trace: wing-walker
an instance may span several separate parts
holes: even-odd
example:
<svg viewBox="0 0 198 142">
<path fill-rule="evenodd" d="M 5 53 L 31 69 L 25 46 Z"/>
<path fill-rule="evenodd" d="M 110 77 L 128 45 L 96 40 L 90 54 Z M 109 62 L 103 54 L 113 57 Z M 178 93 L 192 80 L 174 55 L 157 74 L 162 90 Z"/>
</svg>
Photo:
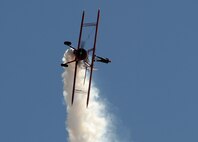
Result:
<svg viewBox="0 0 198 142">
<path fill-rule="evenodd" d="M 76 82 L 76 78 L 77 74 L 78 64 L 80 61 L 83 61 L 85 68 L 86 69 L 85 74 L 84 81 L 85 81 L 87 69 L 89 69 L 90 72 L 88 88 L 87 95 L 87 100 L 86 105 L 88 108 L 89 102 L 90 92 L 92 80 L 92 75 L 94 67 L 94 62 L 97 62 L 108 63 L 112 61 L 110 59 L 101 57 L 96 55 L 95 53 L 96 49 L 96 45 L 98 29 L 100 16 L 100 10 L 98 10 L 96 22 L 86 23 L 84 22 L 85 12 L 83 10 L 81 23 L 80 27 L 80 31 L 79 35 L 78 44 L 77 48 L 73 47 L 71 42 L 70 41 L 66 41 L 63 43 L 73 49 L 73 53 L 75 57 L 75 59 L 62 64 L 61 65 L 61 66 L 66 67 L 68 67 L 70 63 L 75 63 L 74 75 L 73 84 L 72 95 L 71 104 L 73 105 L 75 93 L 75 90 L 78 90 L 75 88 Z M 95 34 L 93 40 L 94 40 L 93 44 L 93 48 L 87 49 L 84 48 L 81 40 L 82 36 L 83 28 L 85 28 L 86 27 L 94 27 L 95 29 Z M 89 56 L 91 53 L 91 59 L 89 62 Z"/>
</svg>

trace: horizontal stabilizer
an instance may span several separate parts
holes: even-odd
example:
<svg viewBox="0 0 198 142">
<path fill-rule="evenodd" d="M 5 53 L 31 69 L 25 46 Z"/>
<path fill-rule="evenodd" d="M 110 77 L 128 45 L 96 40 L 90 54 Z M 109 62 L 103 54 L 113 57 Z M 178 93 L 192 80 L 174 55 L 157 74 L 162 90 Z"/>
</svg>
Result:
<svg viewBox="0 0 198 142">
<path fill-rule="evenodd" d="M 112 61 L 108 58 L 104 58 L 99 56 L 94 56 L 96 57 L 95 60 L 95 61 L 105 63 L 107 64 L 108 63 Z"/>
<path fill-rule="evenodd" d="M 65 41 L 64 44 L 68 46 L 71 46 L 72 43 L 69 41 Z"/>
<path fill-rule="evenodd" d="M 67 64 L 61 64 L 61 66 L 65 67 L 69 67 L 68 66 Z"/>
</svg>

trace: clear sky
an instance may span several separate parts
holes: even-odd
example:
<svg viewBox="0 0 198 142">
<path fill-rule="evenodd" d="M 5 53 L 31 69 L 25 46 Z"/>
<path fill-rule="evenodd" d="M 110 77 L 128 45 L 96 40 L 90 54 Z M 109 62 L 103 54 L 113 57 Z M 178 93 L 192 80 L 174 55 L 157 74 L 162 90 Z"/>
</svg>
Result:
<svg viewBox="0 0 198 142">
<path fill-rule="evenodd" d="M 47 0 L 1 0 L 0 3 L 0 142 L 65 142 L 67 137 L 65 129 L 65 121 L 66 113 L 62 94 L 63 86 L 61 75 L 63 71 L 60 65 L 63 54 L 66 48 L 63 44 L 64 40 L 70 40 L 77 45 L 82 9 L 86 10 L 87 16 L 94 17 L 99 7 L 101 10 L 101 19 L 99 27 L 98 43 L 96 52 L 100 55 L 107 56 L 112 59 L 112 63 L 108 65 L 97 64 L 99 70 L 95 72 L 93 78 L 101 93 L 101 97 L 109 101 L 110 112 L 116 116 L 117 121 L 116 125 L 118 136 L 122 139 L 137 142 L 198 142 L 198 120 L 197 108 L 198 92 L 198 68 L 197 64 L 198 58 L 198 29 L 197 8 L 198 2 L 194 0 L 133 0 L 117 1 L 95 0 L 94 2 L 78 0 L 61 0 L 57 1 Z"/>
</svg>

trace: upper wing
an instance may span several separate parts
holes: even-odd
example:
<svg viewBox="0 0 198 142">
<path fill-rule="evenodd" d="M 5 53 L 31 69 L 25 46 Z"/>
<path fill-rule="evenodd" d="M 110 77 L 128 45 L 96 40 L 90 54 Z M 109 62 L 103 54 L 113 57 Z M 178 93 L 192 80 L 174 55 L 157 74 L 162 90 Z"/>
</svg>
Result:
<svg viewBox="0 0 198 142">
<path fill-rule="evenodd" d="M 77 68 L 78 62 L 75 58 L 76 62 L 75 63 L 74 78 L 73 83 L 72 98 L 71 103 L 73 105 L 75 90 L 76 79 L 77 73 Z M 79 36 L 78 45 L 78 50 L 80 47 L 81 39 L 82 35 L 82 31 L 84 20 L 84 18 L 85 12 L 83 11 L 81 23 Z"/>
<path fill-rule="evenodd" d="M 92 79 L 92 75 L 94 63 L 95 56 L 96 44 L 98 29 L 98 27 L 100 15 L 100 10 L 98 10 L 97 19 L 95 31 L 94 44 L 92 55 L 91 65 L 90 68 L 91 66 L 90 74 L 89 83 L 88 90 L 87 99 L 87 103 L 86 104 L 88 108 L 90 93 Z"/>
</svg>

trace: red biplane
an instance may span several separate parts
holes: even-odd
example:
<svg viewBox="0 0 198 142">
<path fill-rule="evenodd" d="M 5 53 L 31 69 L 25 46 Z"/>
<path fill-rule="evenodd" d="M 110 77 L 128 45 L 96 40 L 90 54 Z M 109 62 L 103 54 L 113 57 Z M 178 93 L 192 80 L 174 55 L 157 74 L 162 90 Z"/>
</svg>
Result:
<svg viewBox="0 0 198 142">
<path fill-rule="evenodd" d="M 69 61 L 65 63 L 61 64 L 61 66 L 66 67 L 68 67 L 68 64 L 75 62 L 74 77 L 73 84 L 72 97 L 71 104 L 73 104 L 74 100 L 75 93 L 76 75 L 77 75 L 78 63 L 81 61 L 85 62 L 84 63 L 84 65 L 87 72 L 87 68 L 89 68 L 90 74 L 88 88 L 87 96 L 87 100 L 86 104 L 88 108 L 90 93 L 91 86 L 93 67 L 94 69 L 94 62 L 97 62 L 108 63 L 112 61 L 107 58 L 104 58 L 96 55 L 95 53 L 96 49 L 96 44 L 98 29 L 100 14 L 100 10 L 98 10 L 97 17 L 97 18 L 96 22 L 88 23 L 84 23 L 85 11 L 83 11 L 82 16 L 81 24 L 80 28 L 80 32 L 79 37 L 77 49 L 73 47 L 71 42 L 70 41 L 66 41 L 63 43 L 73 49 L 73 54 L 75 55 L 75 59 L 71 61 Z M 84 48 L 82 43 L 81 40 L 83 28 L 85 28 L 86 27 L 94 27 L 95 29 L 95 33 L 94 37 L 93 48 L 87 49 Z M 90 52 L 91 54 L 92 52 L 91 61 L 88 60 Z M 85 79 L 86 77 L 86 72 L 85 74 Z"/>
</svg>

